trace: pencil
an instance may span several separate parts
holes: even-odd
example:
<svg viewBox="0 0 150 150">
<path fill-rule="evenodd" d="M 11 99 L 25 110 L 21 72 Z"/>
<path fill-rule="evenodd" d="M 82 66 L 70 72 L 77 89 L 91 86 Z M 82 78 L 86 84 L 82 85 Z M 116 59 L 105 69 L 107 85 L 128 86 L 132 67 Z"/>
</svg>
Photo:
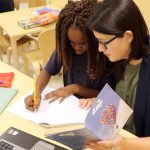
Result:
<svg viewBox="0 0 150 150">
<path fill-rule="evenodd" d="M 37 105 L 36 107 L 37 101 L 36 95 L 37 97 L 36 91 L 37 93 L 36 88 L 36 79 L 34 79 L 34 99 L 33 97 L 34 103 L 34 110 L 36 113 L 37 109 Z"/>
</svg>

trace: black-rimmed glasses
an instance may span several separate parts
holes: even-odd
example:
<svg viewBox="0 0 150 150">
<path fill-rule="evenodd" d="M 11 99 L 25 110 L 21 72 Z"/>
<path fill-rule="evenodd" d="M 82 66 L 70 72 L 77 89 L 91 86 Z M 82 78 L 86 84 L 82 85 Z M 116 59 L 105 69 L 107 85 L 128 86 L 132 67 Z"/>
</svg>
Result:
<svg viewBox="0 0 150 150">
<path fill-rule="evenodd" d="M 113 38 L 106 42 L 103 42 L 98 40 L 98 42 L 99 44 L 104 46 L 105 49 L 109 49 L 107 47 L 107 45 L 117 38 L 121 36 L 122 34 L 123 33 L 119 34 L 113 37 Z"/>
</svg>

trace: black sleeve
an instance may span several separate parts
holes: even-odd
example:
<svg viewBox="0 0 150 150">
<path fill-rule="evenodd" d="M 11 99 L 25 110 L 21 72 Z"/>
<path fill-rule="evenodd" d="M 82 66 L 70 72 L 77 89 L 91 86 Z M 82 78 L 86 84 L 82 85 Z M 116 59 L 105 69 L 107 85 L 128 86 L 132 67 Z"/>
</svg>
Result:
<svg viewBox="0 0 150 150">
<path fill-rule="evenodd" d="M 115 77 L 112 75 L 104 74 L 101 78 L 100 83 L 100 87 L 99 87 L 101 91 L 102 89 L 105 85 L 106 83 L 109 84 L 110 87 L 114 90 L 115 90 L 116 82 Z"/>
</svg>

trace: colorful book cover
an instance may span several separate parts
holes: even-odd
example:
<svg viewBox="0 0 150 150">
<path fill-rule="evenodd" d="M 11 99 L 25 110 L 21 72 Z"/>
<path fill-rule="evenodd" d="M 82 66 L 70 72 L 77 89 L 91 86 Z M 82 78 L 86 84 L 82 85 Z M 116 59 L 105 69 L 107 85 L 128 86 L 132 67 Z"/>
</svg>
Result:
<svg viewBox="0 0 150 150">
<path fill-rule="evenodd" d="M 112 139 L 116 136 L 117 136 L 120 130 L 121 129 L 122 129 L 124 125 L 132 113 L 133 112 L 132 110 L 121 98 L 108 84 L 106 84 L 97 97 L 95 102 L 91 108 L 85 120 L 85 127 L 93 133 L 100 139 L 103 140 L 107 140 Z"/>
<path fill-rule="evenodd" d="M 34 16 L 35 17 L 31 18 L 31 20 L 34 24 L 35 23 L 42 25 L 47 25 L 48 24 L 56 21 L 60 12 L 61 11 L 53 8 L 51 8 L 44 7 L 40 9 L 35 11 L 34 13 L 33 11 Z"/>
<path fill-rule="evenodd" d="M 133 111 L 132 110 L 120 97 L 108 84 L 106 84 L 97 97 L 95 101 L 87 115 L 85 121 L 85 128 L 55 134 L 48 136 L 48 138 L 59 142 L 67 146 L 76 150 L 80 150 L 84 148 L 84 145 L 87 141 L 99 139 L 100 140 L 107 140 L 115 138 L 119 133 L 120 129 L 121 130 Z"/>
<path fill-rule="evenodd" d="M 60 10 L 52 8 L 42 7 L 44 8 L 39 9 L 32 13 L 38 15 L 46 13 L 50 13 L 55 15 L 59 15 L 60 11 Z"/>
</svg>

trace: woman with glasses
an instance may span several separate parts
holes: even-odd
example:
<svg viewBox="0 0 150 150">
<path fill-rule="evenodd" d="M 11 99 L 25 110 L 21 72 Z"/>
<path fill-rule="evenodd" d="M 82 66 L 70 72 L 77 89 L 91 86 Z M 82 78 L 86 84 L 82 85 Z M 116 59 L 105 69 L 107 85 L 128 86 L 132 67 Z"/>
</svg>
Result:
<svg viewBox="0 0 150 150">
<path fill-rule="evenodd" d="M 110 61 L 114 63 L 114 66 L 117 72 L 115 75 L 118 80 L 115 90 L 120 96 L 134 111 L 133 115 L 129 119 L 124 127 L 128 131 L 140 137 L 145 137 L 150 136 L 150 60 L 149 37 L 149 32 L 147 26 L 143 17 L 139 9 L 133 0 L 104 0 L 103 2 L 99 3 L 97 7 L 90 17 L 88 24 L 94 34 L 96 38 L 99 42 L 99 52 L 103 53 Z M 150 149 L 150 145 L 148 142 L 150 143 L 150 139 L 141 139 L 141 142 L 137 143 L 140 139 L 130 140 L 125 140 L 121 137 L 117 137 L 114 141 L 99 142 L 93 142 L 89 143 L 89 146 L 94 149 L 103 150 L 107 149 L 108 150 L 113 147 L 117 150 L 146 150 Z M 145 141 L 145 144 L 141 143 Z"/>
<path fill-rule="evenodd" d="M 73 94 L 80 98 L 81 97 L 88 98 L 97 96 L 101 88 L 108 82 L 113 86 L 114 79 L 113 81 L 105 71 L 105 75 L 103 66 L 104 61 L 104 57 L 101 57 L 97 63 L 98 43 L 95 38 L 93 33 L 90 31 L 86 25 L 89 16 L 91 12 L 97 4 L 97 0 L 83 0 L 79 1 L 69 1 L 67 5 L 61 10 L 56 26 L 56 49 L 53 53 L 48 62 L 44 68 L 41 72 L 37 80 L 37 108 L 41 100 L 41 93 L 47 84 L 51 77 L 51 76 L 55 75 L 59 73 L 63 66 L 63 75 L 64 87 L 58 89 L 45 95 L 45 99 L 51 99 L 50 102 L 60 99 L 60 102 L 64 100 L 68 96 Z M 33 111 L 33 96 L 31 95 L 25 99 L 26 108 Z"/>
</svg>

